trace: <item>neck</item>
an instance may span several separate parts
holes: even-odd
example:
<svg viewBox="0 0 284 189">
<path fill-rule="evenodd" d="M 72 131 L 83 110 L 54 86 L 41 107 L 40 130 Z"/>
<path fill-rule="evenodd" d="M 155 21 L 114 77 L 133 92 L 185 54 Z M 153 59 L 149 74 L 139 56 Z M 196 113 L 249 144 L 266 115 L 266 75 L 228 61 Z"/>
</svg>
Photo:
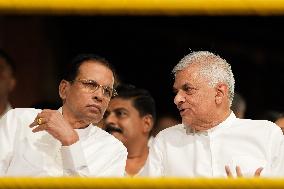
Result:
<svg viewBox="0 0 284 189">
<path fill-rule="evenodd" d="M 135 142 L 134 142 L 128 145 L 126 145 L 128 152 L 128 157 L 126 158 L 131 159 L 139 158 L 144 156 L 146 156 L 144 155 L 148 153 L 148 139 L 142 139 L 144 140 L 140 139 L 142 140 L 137 140 L 136 144 Z"/>
<path fill-rule="evenodd" d="M 218 110 L 214 112 L 214 115 L 207 115 L 207 119 L 206 117 L 207 122 L 202 121 L 194 126 L 193 127 L 194 130 L 198 132 L 201 131 L 205 131 L 210 129 L 218 125 L 228 118 L 231 112 L 231 110 L 229 109 L 226 111 L 223 110 L 219 111 Z"/>
<path fill-rule="evenodd" d="M 62 114 L 64 119 L 71 125 L 73 129 L 82 129 L 88 127 L 91 122 L 85 120 L 79 119 L 77 119 L 72 112 L 68 111 L 68 109 L 63 106 L 62 109 Z"/>
<path fill-rule="evenodd" d="M 148 140 L 149 139 L 144 139 L 146 140 L 136 140 L 139 141 L 139 145 L 138 143 L 132 143 L 131 145 L 127 146 L 128 154 L 126 164 L 126 170 L 127 174 L 132 175 L 136 175 L 144 165 L 147 159 L 149 153 Z"/>
</svg>

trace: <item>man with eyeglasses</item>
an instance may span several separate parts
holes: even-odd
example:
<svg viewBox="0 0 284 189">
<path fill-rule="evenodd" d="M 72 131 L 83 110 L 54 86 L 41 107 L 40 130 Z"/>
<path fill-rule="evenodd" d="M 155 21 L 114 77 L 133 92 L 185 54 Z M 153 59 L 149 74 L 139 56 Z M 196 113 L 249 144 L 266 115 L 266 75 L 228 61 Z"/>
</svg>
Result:
<svg viewBox="0 0 284 189">
<path fill-rule="evenodd" d="M 123 144 L 111 135 L 99 128 L 92 125 L 91 123 L 97 123 L 101 120 L 110 100 L 116 93 L 114 88 L 115 82 L 115 74 L 111 66 L 105 59 L 92 54 L 76 56 L 66 71 L 64 76 L 59 85 L 59 94 L 63 103 L 62 107 L 58 110 L 38 109 L 26 108 L 10 110 L 0 121 L 0 175 L 5 176 L 89 176 L 96 177 L 123 176 L 127 157 L 127 151 Z"/>
</svg>

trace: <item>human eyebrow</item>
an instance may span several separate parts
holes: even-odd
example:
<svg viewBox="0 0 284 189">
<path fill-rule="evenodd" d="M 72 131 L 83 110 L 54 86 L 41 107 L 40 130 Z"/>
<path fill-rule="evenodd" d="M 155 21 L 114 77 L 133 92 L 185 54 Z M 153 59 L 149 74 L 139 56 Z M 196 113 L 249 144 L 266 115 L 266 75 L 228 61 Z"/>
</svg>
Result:
<svg viewBox="0 0 284 189">
<path fill-rule="evenodd" d="M 198 89 L 194 87 L 190 84 L 188 83 L 184 83 L 186 84 L 182 85 L 181 89 L 186 92 L 193 91 L 191 90 L 196 90 Z"/>
<path fill-rule="evenodd" d="M 116 115 L 120 115 L 123 114 L 127 115 L 129 112 L 127 109 L 123 108 L 118 108 L 112 111 L 115 112 Z"/>
</svg>

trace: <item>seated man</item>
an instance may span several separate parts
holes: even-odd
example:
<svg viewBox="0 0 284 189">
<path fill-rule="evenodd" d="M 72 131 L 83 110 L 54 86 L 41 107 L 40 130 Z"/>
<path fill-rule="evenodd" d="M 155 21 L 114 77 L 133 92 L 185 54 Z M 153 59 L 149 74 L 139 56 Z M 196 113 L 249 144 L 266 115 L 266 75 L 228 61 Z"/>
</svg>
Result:
<svg viewBox="0 0 284 189">
<path fill-rule="evenodd" d="M 205 177 L 249 176 L 284 176 L 284 138 L 279 127 L 272 122 L 261 120 L 238 119 L 230 109 L 234 95 L 234 86 L 235 80 L 230 65 L 222 58 L 212 53 L 205 51 L 198 52 L 193 52 L 186 56 L 174 67 L 173 72 L 175 79 L 173 87 L 175 94 L 174 102 L 178 109 L 182 118 L 182 124 L 177 125 L 166 129 L 160 132 L 156 137 L 150 149 L 150 154 L 142 175 L 155 176 Z"/>
<path fill-rule="evenodd" d="M 118 95 L 111 99 L 109 106 L 106 111 L 105 116 L 105 127 L 106 131 L 112 134 L 118 139 L 126 146 L 128 153 L 126 164 L 126 170 L 125 168 L 126 175 L 131 176 L 138 174 L 143 167 L 145 163 L 148 156 L 149 149 L 148 144 L 148 140 L 150 136 L 150 133 L 154 124 L 156 115 L 155 108 L 155 103 L 149 92 L 143 89 L 139 89 L 132 86 L 122 85 L 117 88 Z"/>
<path fill-rule="evenodd" d="M 111 135 L 99 128 L 92 125 L 91 123 L 97 123 L 101 120 L 110 100 L 116 93 L 114 89 L 115 75 L 109 63 L 104 59 L 95 55 L 89 54 L 77 56 L 66 71 L 64 76 L 59 85 L 59 94 L 63 103 L 62 107 L 58 110 L 22 108 L 11 110 L 0 120 L 0 176 L 69 176 L 123 176 L 127 157 L 127 151 L 123 144 Z"/>
</svg>

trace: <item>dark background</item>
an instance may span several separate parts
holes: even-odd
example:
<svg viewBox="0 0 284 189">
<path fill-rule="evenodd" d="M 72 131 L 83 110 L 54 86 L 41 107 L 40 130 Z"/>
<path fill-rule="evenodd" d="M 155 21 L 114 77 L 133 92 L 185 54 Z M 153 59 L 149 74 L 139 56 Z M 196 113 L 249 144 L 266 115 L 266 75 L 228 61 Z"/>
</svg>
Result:
<svg viewBox="0 0 284 189">
<path fill-rule="evenodd" d="M 41 102 L 48 102 L 56 104 L 60 102 L 57 90 L 60 75 L 64 70 L 66 64 L 75 55 L 79 53 L 96 53 L 107 58 L 115 67 L 122 81 L 148 89 L 156 99 L 158 112 L 176 112 L 173 102 L 172 86 L 173 82 L 171 70 L 183 56 L 193 51 L 202 50 L 208 50 L 218 54 L 231 63 L 236 82 L 236 90 L 243 95 L 247 103 L 247 118 L 256 118 L 259 113 L 269 109 L 284 111 L 283 91 L 284 83 L 284 63 L 283 56 L 284 30 L 283 26 L 284 17 L 280 16 L 141 16 L 13 16 L 1 16 L 0 21 L 0 47 L 5 48 L 14 58 L 17 64 L 17 76 L 19 81 L 15 92 L 12 97 L 14 107 L 28 107 Z"/>
</svg>

